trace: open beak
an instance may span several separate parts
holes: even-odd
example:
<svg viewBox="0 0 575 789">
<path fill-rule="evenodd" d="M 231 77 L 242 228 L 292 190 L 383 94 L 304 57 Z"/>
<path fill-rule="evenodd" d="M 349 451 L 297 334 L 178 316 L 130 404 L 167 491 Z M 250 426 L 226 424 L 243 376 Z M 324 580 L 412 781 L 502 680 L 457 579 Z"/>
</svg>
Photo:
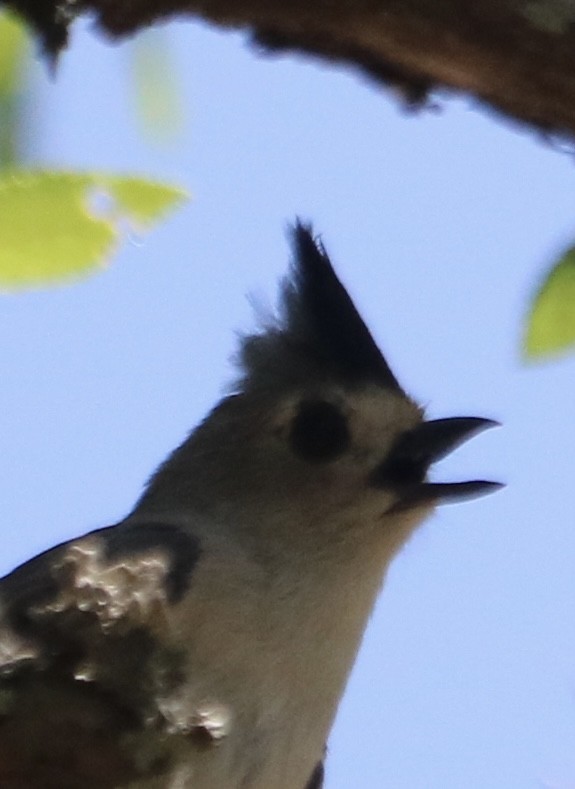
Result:
<svg viewBox="0 0 575 789">
<path fill-rule="evenodd" d="M 493 420 L 476 417 L 455 417 L 424 422 L 415 428 L 401 435 L 391 450 L 387 458 L 376 468 L 371 477 L 371 484 L 377 487 L 390 488 L 397 492 L 398 499 L 389 512 L 403 511 L 419 505 L 453 502 L 488 494 L 504 486 L 500 483 L 482 480 L 448 483 L 433 483 L 426 481 L 426 475 L 431 465 L 449 454 L 468 439 L 482 431 L 500 425 Z"/>
</svg>

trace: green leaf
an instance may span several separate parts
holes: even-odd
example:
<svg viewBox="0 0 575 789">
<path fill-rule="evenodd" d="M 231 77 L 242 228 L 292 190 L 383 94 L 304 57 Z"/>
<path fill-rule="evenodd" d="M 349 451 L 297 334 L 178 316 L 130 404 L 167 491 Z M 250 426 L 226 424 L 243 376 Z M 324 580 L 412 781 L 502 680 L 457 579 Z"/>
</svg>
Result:
<svg viewBox="0 0 575 789">
<path fill-rule="evenodd" d="M 15 93 L 20 88 L 22 65 L 28 53 L 28 39 L 22 23 L 13 15 L 3 11 L 0 15 L 0 94 L 6 95 Z"/>
<path fill-rule="evenodd" d="M 22 126 L 23 96 L 29 61 L 29 42 L 22 23 L 9 13 L 3 12 L 0 16 L 0 167 L 4 168 L 18 160 L 24 137 Z"/>
<path fill-rule="evenodd" d="M 550 272 L 533 300 L 527 322 L 523 348 L 524 354 L 528 359 L 536 359 L 557 354 L 573 348 L 575 344 L 575 247 L 571 247 L 562 257 Z"/>
<path fill-rule="evenodd" d="M 156 28 L 141 33 L 134 42 L 133 55 L 133 78 L 137 115 L 144 129 L 156 142 L 174 138 L 183 126 L 182 91 L 176 76 L 176 71 L 171 60 L 169 42 L 164 31 Z"/>
<path fill-rule="evenodd" d="M 167 212 L 185 200 L 187 195 L 183 190 L 169 185 L 133 177 L 107 176 L 98 176 L 101 185 L 115 199 L 120 210 L 130 218 L 134 224 L 147 227 Z"/>
<path fill-rule="evenodd" d="M 0 178 L 0 289 L 14 290 L 54 283 L 82 276 L 104 266 L 107 258 L 113 251 L 119 236 L 118 223 L 122 220 L 147 226 L 184 199 L 184 192 L 167 185 L 136 178 L 124 178 L 97 173 L 59 172 L 23 172 L 13 171 Z M 107 213 L 100 207 L 98 199 L 103 194 L 113 202 Z"/>
</svg>

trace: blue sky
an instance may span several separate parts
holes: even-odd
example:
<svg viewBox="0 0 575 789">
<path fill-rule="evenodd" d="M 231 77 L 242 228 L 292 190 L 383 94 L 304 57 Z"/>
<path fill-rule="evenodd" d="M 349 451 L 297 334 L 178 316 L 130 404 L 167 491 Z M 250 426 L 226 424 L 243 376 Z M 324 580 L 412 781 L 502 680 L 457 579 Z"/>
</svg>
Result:
<svg viewBox="0 0 575 789">
<path fill-rule="evenodd" d="M 404 387 L 428 409 L 429 416 L 478 415 L 499 419 L 504 426 L 473 440 L 437 468 L 437 479 L 493 478 L 509 483 L 505 491 L 481 500 L 443 508 L 423 526 L 395 562 L 373 616 L 330 741 L 326 789 L 575 789 L 575 510 L 572 475 L 575 466 L 574 357 L 539 366 L 522 366 L 518 347 L 527 303 L 550 261 L 575 237 L 572 159 L 535 135 L 480 110 L 473 100 L 438 98 L 439 111 L 408 115 L 389 94 L 351 72 L 300 59 L 258 58 L 237 34 L 224 35 L 195 24 L 169 27 L 188 120 L 184 136 L 172 147 L 150 146 L 133 122 L 129 46 L 108 46 L 80 27 L 53 83 L 37 69 L 41 92 L 30 114 L 36 163 L 147 174 L 184 185 L 194 200 L 148 236 L 131 235 L 109 267 L 81 283 L 2 299 L 0 306 L 0 433 L 0 517 L 4 525 L 2 567 L 4 571 L 49 545 L 119 519 L 128 511 L 153 468 L 205 414 L 231 376 L 236 331 L 253 325 L 247 293 L 275 302 L 276 284 L 288 265 L 285 225 L 297 214 L 313 221 L 343 279 Z"/>
</svg>

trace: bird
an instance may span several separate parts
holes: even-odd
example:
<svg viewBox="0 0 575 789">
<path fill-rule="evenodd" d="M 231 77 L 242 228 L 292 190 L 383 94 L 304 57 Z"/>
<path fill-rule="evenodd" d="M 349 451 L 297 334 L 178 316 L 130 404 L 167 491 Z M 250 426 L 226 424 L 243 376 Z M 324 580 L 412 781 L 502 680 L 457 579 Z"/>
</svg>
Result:
<svg viewBox="0 0 575 789">
<path fill-rule="evenodd" d="M 208 415 L 154 472 L 126 519 L 56 546 L 22 564 L 0 580 L 0 784 L 7 789 L 59 787 L 153 789 L 322 789 L 327 739 L 370 615 L 392 559 L 437 505 L 493 492 L 501 485 L 490 481 L 439 482 L 428 479 L 431 466 L 472 436 L 499 423 L 482 417 L 453 417 L 430 420 L 401 387 L 311 227 L 298 219 L 291 228 L 292 263 L 280 287 L 279 308 L 239 340 L 236 380 Z"/>
</svg>

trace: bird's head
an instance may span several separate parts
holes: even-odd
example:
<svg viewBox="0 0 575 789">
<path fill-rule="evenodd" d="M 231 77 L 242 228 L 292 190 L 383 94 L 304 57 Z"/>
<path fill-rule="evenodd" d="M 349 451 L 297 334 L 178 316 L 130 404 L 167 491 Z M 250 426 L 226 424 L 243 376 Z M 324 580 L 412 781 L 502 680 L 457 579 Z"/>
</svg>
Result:
<svg viewBox="0 0 575 789">
<path fill-rule="evenodd" d="M 249 529 L 290 534 L 300 530 L 302 538 L 357 540 L 357 528 L 377 533 L 377 529 L 398 527 L 398 541 L 437 504 L 487 493 L 500 486 L 483 480 L 460 482 L 429 482 L 428 475 L 431 466 L 472 435 L 497 423 L 472 416 L 426 421 L 422 410 L 403 391 L 333 268 L 325 249 L 315 240 L 309 227 L 297 222 L 293 230 L 293 259 L 291 271 L 282 286 L 278 315 L 266 322 L 261 331 L 242 338 L 238 358 L 241 374 L 234 393 L 222 400 L 182 447 L 177 450 L 154 477 L 144 499 L 151 502 L 160 486 L 172 485 L 175 498 L 192 498 L 206 509 L 218 508 L 221 518 L 237 520 L 240 512 L 250 520 Z"/>
</svg>

